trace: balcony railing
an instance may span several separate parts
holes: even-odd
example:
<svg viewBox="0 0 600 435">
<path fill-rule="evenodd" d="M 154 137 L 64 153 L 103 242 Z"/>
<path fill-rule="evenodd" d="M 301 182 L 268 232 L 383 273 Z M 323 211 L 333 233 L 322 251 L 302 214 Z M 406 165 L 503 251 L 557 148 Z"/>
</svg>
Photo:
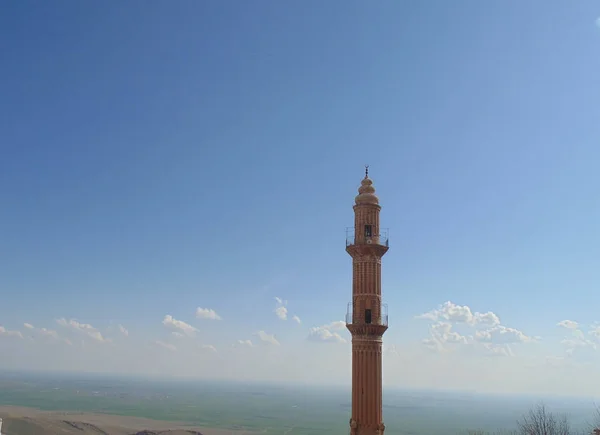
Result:
<svg viewBox="0 0 600 435">
<path fill-rule="evenodd" d="M 388 306 L 384 303 L 377 305 L 370 309 L 359 307 L 355 307 L 353 302 L 348 303 L 346 318 L 346 324 L 370 324 L 388 326 Z"/>
<path fill-rule="evenodd" d="M 366 244 L 371 244 L 389 247 L 389 229 L 385 228 L 380 229 L 379 234 L 357 234 L 354 227 L 347 227 L 346 230 L 346 247 L 353 245 Z"/>
</svg>

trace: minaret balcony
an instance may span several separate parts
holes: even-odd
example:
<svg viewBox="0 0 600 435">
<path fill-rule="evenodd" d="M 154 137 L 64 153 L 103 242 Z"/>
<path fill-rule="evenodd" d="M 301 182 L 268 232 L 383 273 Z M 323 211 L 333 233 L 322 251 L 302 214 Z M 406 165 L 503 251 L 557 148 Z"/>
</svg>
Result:
<svg viewBox="0 0 600 435">
<path fill-rule="evenodd" d="M 389 229 L 385 228 L 384 229 L 380 229 L 379 233 L 375 233 L 371 234 L 370 232 L 357 232 L 354 227 L 347 227 L 346 230 L 346 247 L 362 245 L 374 245 L 389 248 Z"/>
<path fill-rule="evenodd" d="M 388 323 L 388 308 L 387 304 L 383 303 L 371 308 L 364 308 L 355 306 L 351 301 L 347 306 L 346 321 L 346 325 L 372 325 L 385 326 L 387 329 Z"/>
</svg>

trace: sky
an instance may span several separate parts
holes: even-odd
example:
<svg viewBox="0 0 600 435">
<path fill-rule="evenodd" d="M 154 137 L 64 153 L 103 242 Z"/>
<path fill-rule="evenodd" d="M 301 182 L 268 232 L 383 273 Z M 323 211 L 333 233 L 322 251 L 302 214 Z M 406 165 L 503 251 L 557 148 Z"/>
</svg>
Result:
<svg viewBox="0 0 600 435">
<path fill-rule="evenodd" d="M 50 2 L 21 0 L 3 3 L 0 15 L 0 349 L 0 369 L 47 369 L 349 385 L 351 340 L 343 321 L 351 294 L 351 259 L 345 251 L 345 229 L 353 224 L 353 201 L 367 163 L 382 206 L 381 226 L 390 230 L 390 249 L 383 260 L 383 296 L 389 308 L 389 328 L 384 337 L 384 382 L 386 387 L 453 389 L 514 393 L 593 394 L 600 379 L 600 292 L 600 207 L 598 199 L 600 148 L 600 5 L 596 1 L 561 2 L 401 1 L 203 2 L 184 0 L 176 2 Z"/>
</svg>

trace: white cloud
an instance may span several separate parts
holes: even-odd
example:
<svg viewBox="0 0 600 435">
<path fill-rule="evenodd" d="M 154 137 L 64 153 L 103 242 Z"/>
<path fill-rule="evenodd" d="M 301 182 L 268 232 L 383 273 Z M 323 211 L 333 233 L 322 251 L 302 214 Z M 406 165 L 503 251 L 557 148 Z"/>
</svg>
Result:
<svg viewBox="0 0 600 435">
<path fill-rule="evenodd" d="M 446 302 L 436 309 L 416 317 L 433 321 L 429 328 L 430 336 L 422 341 L 423 345 L 432 350 L 439 352 L 447 352 L 456 351 L 462 348 L 466 351 L 485 356 L 514 356 L 509 344 L 524 343 L 537 341 L 540 337 L 530 337 L 519 330 L 501 325 L 499 317 L 491 311 L 485 313 L 473 312 L 470 307 L 457 305 L 451 302 Z M 454 325 L 473 328 L 473 335 L 464 335 L 452 329 Z"/>
<path fill-rule="evenodd" d="M 573 339 L 565 339 L 561 340 L 561 343 L 569 349 L 573 349 L 579 347 L 593 346 L 594 344 L 585 339 L 575 338 L 571 338 Z"/>
<path fill-rule="evenodd" d="M 600 326 L 594 326 L 592 330 L 589 331 L 589 335 L 590 335 L 600 342 Z"/>
<path fill-rule="evenodd" d="M 22 340 L 23 336 L 22 333 L 19 331 L 8 330 L 2 326 L 0 326 L 0 336 L 14 337 L 21 338 Z"/>
<path fill-rule="evenodd" d="M 495 326 L 500 324 L 500 319 L 496 314 L 490 311 L 485 313 L 475 312 L 474 314 L 468 306 L 460 306 L 450 301 L 448 301 L 433 310 L 418 316 L 416 318 L 427 319 L 434 321 L 447 321 L 453 323 L 462 323 L 473 326 L 477 325 L 490 326 Z"/>
<path fill-rule="evenodd" d="M 330 330 L 338 331 L 345 330 L 346 328 L 346 323 L 343 321 L 334 321 L 329 324 L 322 326 Z"/>
<path fill-rule="evenodd" d="M 308 339 L 313 341 L 335 342 L 340 343 L 347 343 L 347 340 L 345 339 L 336 331 L 340 331 L 344 329 L 346 325 L 344 321 L 336 321 L 325 325 L 310 328 L 309 331 Z"/>
<path fill-rule="evenodd" d="M 282 320 L 287 320 L 287 308 L 283 306 L 279 306 L 274 310 L 278 318 Z"/>
<path fill-rule="evenodd" d="M 164 326 L 170 329 L 175 329 L 189 336 L 193 336 L 198 330 L 192 326 L 185 322 L 175 319 L 170 315 L 165 315 L 165 316 L 162 322 Z"/>
<path fill-rule="evenodd" d="M 196 316 L 197 318 L 213 320 L 222 320 L 222 318 L 212 309 L 198 307 L 196 310 Z"/>
<path fill-rule="evenodd" d="M 563 320 L 556 325 L 567 329 L 578 329 L 579 327 L 579 323 L 571 320 Z"/>
<path fill-rule="evenodd" d="M 129 337 L 129 331 L 122 325 L 118 325 L 119 330 L 121 333 L 122 334 L 127 337 L 128 335 Z"/>
<path fill-rule="evenodd" d="M 36 328 L 32 325 L 28 323 L 24 323 L 24 327 L 29 330 L 30 330 L 32 335 L 28 338 L 34 340 L 36 336 L 38 337 L 47 337 L 58 341 L 62 341 L 68 344 L 72 344 L 69 340 L 65 338 L 61 338 L 56 330 L 52 330 L 45 328 Z"/>
<path fill-rule="evenodd" d="M 462 344 L 468 344 L 472 341 L 472 337 L 464 336 L 452 330 L 452 324 L 445 322 L 441 322 L 430 325 L 430 333 L 433 339 L 441 344 L 445 343 Z"/>
<path fill-rule="evenodd" d="M 509 328 L 498 326 L 488 330 L 475 332 L 475 337 L 468 335 L 462 335 L 457 332 L 452 330 L 452 324 L 445 322 L 440 322 L 430 325 L 430 338 L 424 339 L 421 343 L 431 350 L 441 353 L 451 352 L 460 350 L 475 355 L 480 355 L 489 357 L 502 356 L 514 356 L 512 349 L 507 345 L 511 343 L 527 341 L 531 340 L 519 331 Z"/>
<path fill-rule="evenodd" d="M 296 323 L 300 324 L 302 323 L 300 318 L 296 315 L 295 315 L 292 317 L 292 321 L 293 319 Z"/>
<path fill-rule="evenodd" d="M 285 301 L 278 297 L 275 297 L 276 303 L 276 307 L 274 311 L 279 319 L 283 320 L 287 320 L 287 315 L 288 311 L 286 307 L 287 303 L 287 301 Z"/>
<path fill-rule="evenodd" d="M 585 335 L 583 332 L 583 331 L 576 329 L 578 330 L 573 330 L 572 333 L 573 336 L 580 340 L 585 340 Z"/>
<path fill-rule="evenodd" d="M 477 341 L 495 344 L 503 344 L 522 343 L 534 341 L 533 338 L 526 335 L 522 332 L 516 329 L 500 325 L 487 330 L 475 332 L 475 338 Z"/>
<path fill-rule="evenodd" d="M 444 352 L 445 350 L 444 346 L 437 340 L 433 338 L 426 338 L 422 340 L 422 344 L 427 348 L 432 351 L 439 352 Z"/>
<path fill-rule="evenodd" d="M 81 323 L 73 319 L 67 321 L 64 317 L 56 320 L 57 324 L 61 326 L 70 328 L 77 331 L 85 334 L 90 337 L 99 342 L 110 342 L 111 340 L 104 337 L 103 336 L 98 329 L 89 324 Z"/>
<path fill-rule="evenodd" d="M 157 339 L 154 343 L 159 346 L 169 350 L 171 351 L 175 351 L 178 349 L 172 344 L 168 343 L 158 340 Z"/>
<path fill-rule="evenodd" d="M 274 335 L 267 334 L 266 332 L 261 330 L 256 333 L 261 341 L 265 342 L 270 344 L 279 346 L 280 344 L 278 340 L 276 339 Z"/>
<path fill-rule="evenodd" d="M 483 346 L 486 351 L 484 355 L 492 357 L 503 356 L 510 357 L 514 356 L 512 350 L 508 344 L 506 344 L 499 346 L 494 345 L 490 343 L 484 343 Z"/>
<path fill-rule="evenodd" d="M 593 329 L 588 333 L 594 340 L 589 339 L 581 329 L 575 329 L 581 326 L 579 323 L 572 321 L 561 321 L 558 325 L 570 331 L 570 335 L 562 340 L 561 343 L 565 348 L 565 352 L 568 358 L 574 357 L 577 354 L 583 354 L 583 349 L 588 349 L 591 351 L 595 351 L 599 348 L 596 343 L 599 331 L 598 328 Z"/>
<path fill-rule="evenodd" d="M 477 312 L 474 315 L 475 320 L 475 324 L 479 324 L 489 326 L 493 326 L 498 325 L 500 324 L 500 320 L 498 316 L 494 313 L 489 311 L 485 313 L 481 313 Z"/>
<path fill-rule="evenodd" d="M 58 340 L 59 338 L 57 331 L 44 328 L 40 328 L 39 331 L 41 335 L 50 337 Z"/>
<path fill-rule="evenodd" d="M 347 383 L 351 363 L 349 344 L 333 344 L 351 339 L 342 320 L 313 328 L 305 318 L 306 334 L 297 338 L 294 333 L 288 338 L 262 331 L 250 336 L 241 325 L 234 337 L 219 336 L 198 341 L 174 326 L 161 326 L 163 335 L 149 336 L 153 332 L 139 328 L 126 339 L 116 340 L 121 334 L 118 321 L 99 331 L 116 339 L 110 347 L 96 345 L 87 333 L 93 326 L 67 320 L 60 321 L 56 331 L 39 327 L 43 321 L 36 320 L 37 327 L 17 324 L 25 340 L 0 336 L 0 354 L 7 345 L 14 349 L 12 361 L 5 360 L 6 367 L 32 369 L 70 367 L 74 370 L 101 371 L 117 373 L 179 374 L 192 377 L 207 373 L 211 376 L 234 379 L 272 379 L 313 383 Z M 559 337 L 531 345 L 536 339 L 535 334 L 502 325 L 489 326 L 487 321 L 468 321 L 469 317 L 463 309 L 461 316 L 447 314 L 452 319 L 458 318 L 467 321 L 452 322 L 446 319 L 430 321 L 423 325 L 406 323 L 404 330 L 393 328 L 383 342 L 385 380 L 390 385 L 406 385 L 417 388 L 460 388 L 465 385 L 476 385 L 480 391 L 586 394 L 592 395 L 594 386 L 600 382 L 600 373 L 595 369 L 600 361 L 600 326 L 586 322 L 574 328 L 556 327 L 557 320 L 535 326 L 559 333 Z M 306 340 L 310 330 L 310 338 L 324 343 L 315 355 L 315 344 Z M 410 335 L 419 328 L 426 333 L 424 341 Z M 399 349 L 392 345 L 395 333 L 401 342 Z M 468 309 L 474 318 L 486 318 L 474 315 L 474 310 Z M 288 320 L 295 321 L 290 310 Z M 558 347 L 560 352 L 553 351 L 551 347 Z M 267 312 L 274 307 L 267 305 Z M 171 316 L 170 323 L 177 323 Z M 33 342 L 26 341 L 30 335 Z"/>
<path fill-rule="evenodd" d="M 464 345 L 471 344 L 474 339 L 470 336 L 464 336 L 452 330 L 452 324 L 445 322 L 437 322 L 430 325 L 429 328 L 430 337 L 422 340 L 422 344 L 429 349 L 441 353 L 454 350 L 456 345 Z"/>
</svg>

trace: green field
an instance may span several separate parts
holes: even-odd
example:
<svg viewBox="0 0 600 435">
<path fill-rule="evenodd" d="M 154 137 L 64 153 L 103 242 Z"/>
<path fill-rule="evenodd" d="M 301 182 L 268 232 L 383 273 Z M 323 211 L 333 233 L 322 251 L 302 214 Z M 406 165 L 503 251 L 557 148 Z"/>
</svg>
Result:
<svg viewBox="0 0 600 435">
<path fill-rule="evenodd" d="M 267 434 L 306 435 L 338 434 L 347 435 L 350 406 L 348 391 L 344 389 L 308 388 L 285 386 L 197 382 L 115 379 L 92 377 L 86 379 L 73 377 L 18 375 L 0 375 L 0 404 L 30 407 L 46 410 L 88 411 L 172 421 L 183 421 L 208 427 L 253 429 Z M 388 434 L 407 435 L 446 435 L 450 433 L 464 433 L 466 429 L 500 430 L 514 428 L 514 422 L 535 401 L 531 398 L 484 397 L 466 394 L 396 391 L 385 391 L 384 418 Z M 553 409 L 569 412 L 575 424 L 583 425 L 594 409 L 590 400 L 582 402 L 557 401 Z"/>
</svg>

